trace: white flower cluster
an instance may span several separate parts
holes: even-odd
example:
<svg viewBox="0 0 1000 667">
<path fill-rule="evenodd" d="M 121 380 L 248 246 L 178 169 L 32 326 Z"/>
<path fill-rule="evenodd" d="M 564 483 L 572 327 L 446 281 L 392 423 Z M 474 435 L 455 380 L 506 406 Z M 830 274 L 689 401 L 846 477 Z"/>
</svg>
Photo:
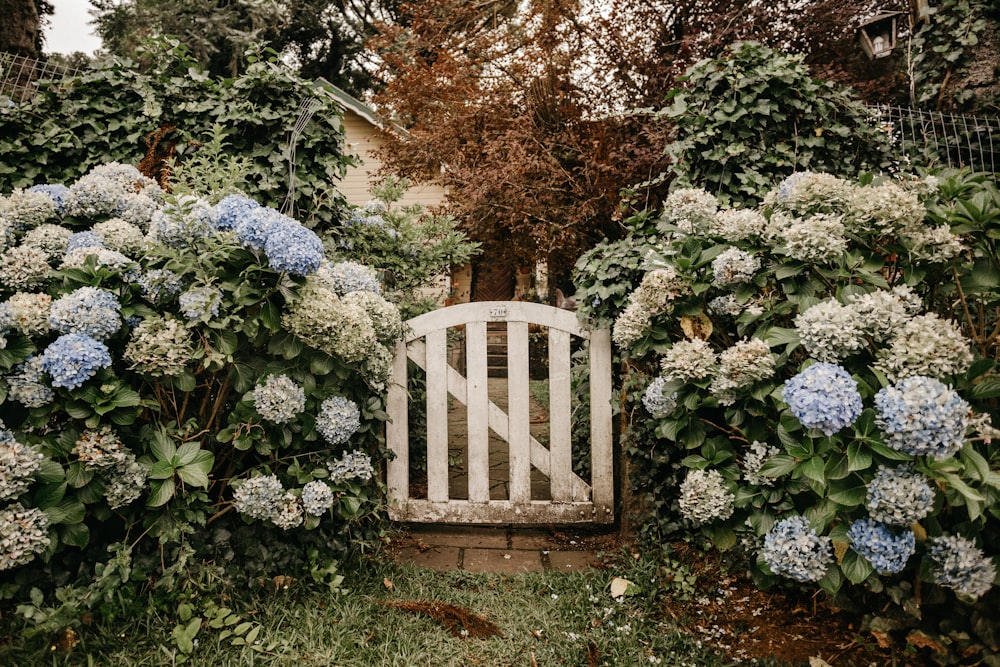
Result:
<svg viewBox="0 0 1000 667">
<path fill-rule="evenodd" d="M 4 219 L 14 231 L 21 232 L 40 226 L 56 215 L 57 209 L 55 202 L 48 194 L 40 192 L 18 188 L 5 197 L 0 196 L 0 218 Z"/>
<path fill-rule="evenodd" d="M 70 215 L 82 217 L 117 215 L 131 222 L 142 217 L 137 215 L 135 209 L 139 208 L 148 211 L 155 208 L 155 202 L 163 196 L 163 192 L 155 182 L 142 174 L 134 167 L 117 163 L 109 163 L 95 167 L 71 186 L 65 196 L 64 204 L 66 212 Z"/>
<path fill-rule="evenodd" d="M 720 472 L 714 470 L 690 470 L 680 487 L 679 505 L 682 515 L 697 525 L 701 525 L 712 521 L 728 519 L 733 514 L 735 497 L 726 484 Z"/>
<path fill-rule="evenodd" d="M 131 223 L 118 218 L 114 218 L 95 224 L 92 229 L 101 239 L 104 243 L 106 248 L 127 255 L 132 255 L 141 250 L 145 242 L 145 235 L 141 228 Z"/>
<path fill-rule="evenodd" d="M 698 338 L 690 340 L 677 341 L 663 355 L 660 366 L 662 375 L 672 380 L 687 382 L 708 378 L 715 372 L 718 359 L 715 352 L 707 341 Z"/>
<path fill-rule="evenodd" d="M 404 326 L 400 312 L 396 306 L 378 294 L 368 291 L 356 291 L 347 294 L 341 298 L 341 303 L 347 307 L 359 308 L 367 314 L 373 326 L 377 340 L 386 345 L 393 345 L 403 336 Z"/>
<path fill-rule="evenodd" d="M 771 377 L 774 371 L 774 359 L 767 344 L 763 340 L 753 338 L 739 342 L 720 353 L 718 373 L 710 386 L 710 391 L 722 405 L 731 405 L 735 402 L 738 391 L 749 387 L 758 381 Z"/>
<path fill-rule="evenodd" d="M 642 337 L 649 329 L 654 318 L 666 313 L 676 298 L 691 293 L 690 285 L 683 279 L 679 277 L 674 269 L 668 266 L 647 272 L 636 290 L 629 295 L 629 303 L 615 321 L 612 332 L 612 339 L 620 348 L 628 348 Z"/>
<path fill-rule="evenodd" d="M 331 445 L 338 445 L 347 442 L 354 433 L 359 429 L 361 424 L 360 411 L 356 403 L 342 396 L 334 396 L 324 400 L 316 417 L 316 429 Z"/>
<path fill-rule="evenodd" d="M 156 377 L 181 375 L 192 354 L 189 332 L 179 320 L 155 316 L 142 321 L 134 329 L 123 353 L 123 359 L 128 362 L 130 368 L 144 374 Z"/>
<path fill-rule="evenodd" d="M 336 292 L 310 277 L 301 293 L 301 298 L 286 310 L 282 318 L 282 323 L 287 329 L 309 345 L 333 356 L 338 356 L 349 362 L 356 362 L 365 358 L 377 343 L 378 339 L 372 319 L 362 305 L 355 303 L 345 304 Z"/>
<path fill-rule="evenodd" d="M 885 444 L 892 448 L 915 456 L 930 455 L 940 460 L 954 454 L 960 450 L 964 442 L 969 419 L 970 406 L 955 390 L 933 378 L 922 376 L 911 376 L 878 391 L 874 399 L 876 410 L 876 424 L 886 432 Z"/>
<path fill-rule="evenodd" d="M 805 518 L 800 516 L 793 516 L 778 521 L 766 534 L 760 555 L 773 573 L 791 578 L 801 582 L 814 582 L 822 579 L 834 558 L 832 541 L 830 537 L 818 535 Z"/>
<path fill-rule="evenodd" d="M 962 254 L 966 249 L 958 235 L 953 234 L 949 225 L 919 227 L 911 230 L 910 229 L 904 240 L 910 247 L 910 252 L 913 258 L 931 263 L 944 263 Z"/>
<path fill-rule="evenodd" d="M 9 291 L 26 291 L 34 289 L 44 284 L 52 274 L 52 269 L 48 263 L 48 254 L 43 250 L 34 246 L 19 245 L 5 251 L 0 257 L 0 281 Z"/>
<path fill-rule="evenodd" d="M 733 293 L 729 293 L 713 298 L 708 305 L 708 309 L 711 314 L 719 316 L 737 317 L 744 311 L 744 307 Z"/>
<path fill-rule="evenodd" d="M 918 375 L 939 378 L 966 372 L 973 358 L 969 342 L 954 322 L 939 318 L 936 313 L 927 313 L 907 320 L 897 331 L 889 346 L 880 349 L 873 368 L 885 374 L 890 380 L 895 381 Z"/>
<path fill-rule="evenodd" d="M 284 496 L 284 489 L 281 483 L 275 475 L 263 475 L 245 480 L 235 489 L 233 504 L 237 512 L 253 519 L 271 520 Z"/>
<path fill-rule="evenodd" d="M 25 508 L 18 502 L 0 510 L 0 571 L 12 569 L 29 562 L 38 554 L 44 552 L 51 542 L 47 532 L 49 524 L 48 514 L 37 508 Z"/>
<path fill-rule="evenodd" d="M 781 452 L 778 448 L 759 441 L 753 441 L 743 459 L 742 470 L 744 479 L 753 486 L 773 486 L 774 478 L 760 474 L 761 467 L 772 457 Z"/>
<path fill-rule="evenodd" d="M 854 311 L 859 322 L 863 323 L 865 333 L 877 342 L 883 342 L 890 338 L 907 322 L 922 309 L 921 299 L 909 285 L 898 285 L 889 290 L 877 290 L 859 295 L 851 295 L 847 297 L 848 303 Z"/>
<path fill-rule="evenodd" d="M 264 382 L 256 385 L 252 393 L 255 409 L 264 419 L 278 424 L 290 422 L 305 409 L 305 390 L 284 374 L 268 375 Z"/>
<path fill-rule="evenodd" d="M 916 194 L 891 181 L 887 181 L 878 185 L 856 188 L 848 200 L 850 231 L 865 235 L 905 235 L 921 225 L 927 210 Z"/>
<path fill-rule="evenodd" d="M 195 240 L 209 238 L 216 233 L 213 217 L 213 210 L 209 202 L 193 195 L 182 195 L 176 199 L 168 202 L 153 213 L 146 238 L 148 242 L 161 244 L 169 247 L 182 248 L 189 245 Z"/>
<path fill-rule="evenodd" d="M 345 452 L 338 459 L 328 462 L 327 467 L 331 474 L 330 481 L 336 485 L 352 479 L 359 479 L 363 481 L 370 481 L 374 475 L 374 471 L 370 457 L 365 453 L 357 450 L 350 452 Z"/>
<path fill-rule="evenodd" d="M 760 267 L 760 259 L 750 253 L 735 247 L 729 247 L 718 255 L 712 262 L 714 281 L 717 286 L 725 286 L 750 282 Z"/>
<path fill-rule="evenodd" d="M 830 174 L 805 171 L 793 173 L 781 182 L 776 189 L 765 195 L 764 205 L 802 215 L 820 212 L 827 213 L 843 211 L 844 204 L 851 196 L 855 188 L 852 183 Z"/>
<path fill-rule="evenodd" d="M 829 298 L 810 307 L 796 316 L 794 323 L 802 344 L 811 357 L 819 361 L 835 363 L 861 350 L 866 345 L 865 332 L 866 321 L 858 317 L 854 308 L 840 304 L 836 298 Z"/>
<path fill-rule="evenodd" d="M 0 317 L 7 320 L 11 326 L 28 336 L 45 335 L 49 330 L 49 314 L 53 299 L 48 294 L 42 293 L 18 292 L 10 297 L 7 301 L 0 305 L 0 311 L 5 312 L 5 317 Z"/>
<path fill-rule="evenodd" d="M 40 250 L 46 255 L 47 259 L 52 260 L 65 254 L 71 236 L 74 232 L 59 225 L 46 223 L 27 232 L 21 239 L 21 245 L 33 247 Z"/>
<path fill-rule="evenodd" d="M 284 530 L 288 530 L 297 527 L 303 523 L 303 508 L 295 494 L 291 491 L 286 491 L 282 496 L 273 514 L 270 519 L 275 525 Z"/>
<path fill-rule="evenodd" d="M 81 247 L 69 251 L 65 254 L 60 265 L 60 269 L 84 268 L 89 258 L 94 257 L 96 264 L 114 271 L 124 272 L 134 268 L 135 262 L 125 255 L 119 252 L 105 248 L 87 247 Z"/>
<path fill-rule="evenodd" d="M 733 243 L 760 238 L 767 226 L 767 220 L 758 210 L 746 208 L 733 208 L 720 211 L 712 220 L 707 231 L 708 235 L 722 238 L 729 243 Z"/>
<path fill-rule="evenodd" d="M 675 190 L 668 195 L 663 204 L 663 211 L 660 217 L 659 222 L 674 226 L 684 233 L 689 234 L 703 233 L 710 229 L 718 209 L 718 200 L 705 190 L 697 188 L 683 188 Z"/>
<path fill-rule="evenodd" d="M 791 216 L 776 211 L 770 218 L 766 234 L 775 247 L 782 248 L 789 257 L 804 262 L 824 265 L 834 263 L 841 258 L 848 246 L 843 219 L 838 216 L 820 213 L 801 218 Z"/>
<path fill-rule="evenodd" d="M 86 429 L 77 440 L 72 451 L 85 465 L 87 469 L 98 471 L 105 483 L 104 495 L 111 509 L 117 509 L 131 503 L 140 496 L 145 486 L 147 475 L 145 467 L 138 463 L 134 454 L 123 445 L 118 435 L 109 426 L 103 426 L 98 429 Z"/>
<path fill-rule="evenodd" d="M 32 480 L 32 476 L 45 458 L 41 453 L 17 441 L 12 433 L 0 426 L 0 501 L 15 498 L 28 490 Z"/>
</svg>

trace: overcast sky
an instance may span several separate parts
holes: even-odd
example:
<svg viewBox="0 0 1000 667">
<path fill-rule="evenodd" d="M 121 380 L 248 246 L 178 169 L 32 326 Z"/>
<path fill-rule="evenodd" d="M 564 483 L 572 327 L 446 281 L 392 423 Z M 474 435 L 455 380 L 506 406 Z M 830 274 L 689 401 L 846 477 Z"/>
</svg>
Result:
<svg viewBox="0 0 1000 667">
<path fill-rule="evenodd" d="M 49 53 L 69 53 L 80 51 L 89 54 L 101 46 L 100 40 L 93 32 L 93 27 L 87 24 L 91 18 L 88 12 L 92 5 L 86 0 L 49 0 L 55 9 L 54 14 L 49 17 L 50 24 L 45 31 L 45 51 Z"/>
</svg>

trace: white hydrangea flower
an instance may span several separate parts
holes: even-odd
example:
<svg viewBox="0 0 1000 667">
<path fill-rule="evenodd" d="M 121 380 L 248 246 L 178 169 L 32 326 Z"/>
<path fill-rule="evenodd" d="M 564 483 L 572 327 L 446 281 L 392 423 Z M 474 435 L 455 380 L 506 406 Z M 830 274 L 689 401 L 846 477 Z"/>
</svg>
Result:
<svg viewBox="0 0 1000 667">
<path fill-rule="evenodd" d="M 305 408 L 305 391 L 290 378 L 282 374 L 268 376 L 264 382 L 256 385 L 252 393 L 255 410 L 266 420 L 279 424 L 293 421 Z"/>
<path fill-rule="evenodd" d="M 910 319 L 900 327 L 889 346 L 880 349 L 873 368 L 883 373 L 893 382 L 917 375 L 939 378 L 966 372 L 973 358 L 969 342 L 953 321 L 939 318 L 936 313 L 928 313 Z"/>
<path fill-rule="evenodd" d="M 45 512 L 36 508 L 26 508 L 17 502 L 0 510 L 0 571 L 12 569 L 29 562 L 38 554 L 43 553 L 50 543 L 48 535 L 49 518 Z"/>
<path fill-rule="evenodd" d="M 778 448 L 759 441 L 753 441 L 743 459 L 742 470 L 744 479 L 750 484 L 756 486 L 772 486 L 774 483 L 774 478 L 759 474 L 762 466 L 772 457 L 781 452 Z"/>
<path fill-rule="evenodd" d="M 285 491 L 281 483 L 275 475 L 264 475 L 245 480 L 235 489 L 233 504 L 237 512 L 250 518 L 254 519 L 273 520 L 284 497 Z"/>
<path fill-rule="evenodd" d="M 908 191 L 892 181 L 887 181 L 880 184 L 857 188 L 849 199 L 849 211 L 847 218 L 851 231 L 866 236 L 870 236 L 906 234 L 910 230 L 920 226 L 926 214 L 926 209 L 916 193 Z"/>
<path fill-rule="evenodd" d="M 41 286 L 48 280 L 52 273 L 52 269 L 48 263 L 48 256 L 45 251 L 34 246 L 27 246 L 21 245 L 9 249 L 0 256 L 0 283 L 12 291 L 30 290 Z"/>
<path fill-rule="evenodd" d="M 760 238 L 763 234 L 767 224 L 767 219 L 756 209 L 745 208 L 724 209 L 714 217 L 709 225 L 707 232 L 710 236 L 720 237 L 730 243 L 737 243 L 743 241 Z"/>
<path fill-rule="evenodd" d="M 716 369 L 718 357 L 708 342 L 701 339 L 695 339 L 675 342 L 664 354 L 661 360 L 661 371 L 662 375 L 672 380 L 679 380 L 685 382 L 704 379 L 712 376 Z"/>
<path fill-rule="evenodd" d="M 625 307 L 615 320 L 612 331 L 612 339 L 616 346 L 622 349 L 628 349 L 648 332 L 652 318 L 648 309 L 643 304 L 633 301 Z"/>
<path fill-rule="evenodd" d="M 767 344 L 762 340 L 754 338 L 740 342 L 722 352 L 719 356 L 719 369 L 715 378 L 710 387 L 710 391 L 722 405 L 732 405 L 736 399 L 738 391 L 749 387 L 758 381 L 771 377 L 774 371 L 774 359 Z"/>
<path fill-rule="evenodd" d="M 50 195 L 40 192 L 18 188 L 5 197 L 0 196 L 0 217 L 4 218 L 15 230 L 21 232 L 37 227 L 56 216 L 57 208 L 55 202 Z"/>
<path fill-rule="evenodd" d="M 710 228 L 718 210 L 718 200 L 712 195 L 703 189 L 697 188 L 681 188 L 670 193 L 664 201 L 663 206 L 663 211 L 660 217 L 661 222 L 678 227 L 683 232 L 689 234 L 703 233 Z"/>
<path fill-rule="evenodd" d="M 327 483 L 321 480 L 314 480 L 307 483 L 303 488 L 301 494 L 301 502 L 305 513 L 314 516 L 320 516 L 327 512 L 333 505 L 335 500 L 333 492 Z"/>
<path fill-rule="evenodd" d="M 45 459 L 44 455 L 30 447 L 19 442 L 10 431 L 0 428 L 0 501 L 15 498 L 28 490 L 33 480 L 32 476 Z"/>
<path fill-rule="evenodd" d="M 310 278 L 301 293 L 301 298 L 287 309 L 282 318 L 282 325 L 310 346 L 334 356 L 338 356 L 349 362 L 357 362 L 366 358 L 378 341 L 377 334 L 371 318 L 363 306 L 357 303 L 344 303 L 337 293 Z"/>
<path fill-rule="evenodd" d="M 53 298 L 46 293 L 38 293 L 18 292 L 9 298 L 4 304 L 0 305 L 6 312 L 12 327 L 20 331 L 27 336 L 35 336 L 47 334 L 49 330 L 48 320 Z"/>
<path fill-rule="evenodd" d="M 767 231 L 767 236 L 775 246 L 784 248 L 789 257 L 808 263 L 829 264 L 836 262 L 846 250 L 848 245 L 844 223 L 840 217 L 827 214 L 815 214 L 805 218 L 795 218 L 782 213 L 774 213 L 770 219 Z"/>
<path fill-rule="evenodd" d="M 680 487 L 679 505 L 682 515 L 689 520 L 698 525 L 729 518 L 733 514 L 735 497 L 726 484 L 718 470 L 690 470 Z"/>
<path fill-rule="evenodd" d="M 966 249 L 962 242 L 960 237 L 952 233 L 949 225 L 941 225 L 937 226 L 918 227 L 908 231 L 904 240 L 911 245 L 910 252 L 914 259 L 925 261 L 931 263 L 944 263 L 961 255 Z"/>
<path fill-rule="evenodd" d="M 125 255 L 134 255 L 142 249 L 145 243 L 145 234 L 141 228 L 136 225 L 118 218 L 114 218 L 96 224 L 91 228 L 102 240 L 108 249 L 119 252 Z"/>
<path fill-rule="evenodd" d="M 882 342 L 893 336 L 907 322 L 922 309 L 922 301 L 908 285 L 899 285 L 890 290 L 877 290 L 861 295 L 851 295 L 847 297 L 850 306 L 856 314 L 857 321 L 862 324 L 864 333 L 877 342 Z"/>
<path fill-rule="evenodd" d="M 793 173 L 781 182 L 778 187 L 767 194 L 764 199 L 764 206 L 783 210 L 800 215 L 806 215 L 814 213 L 842 213 L 856 187 L 850 182 L 830 174 L 805 171 Z"/>
<path fill-rule="evenodd" d="M 712 262 L 712 266 L 714 281 L 717 286 L 725 286 L 750 282 L 760 267 L 760 260 L 752 254 L 738 248 L 730 247 L 718 255 Z"/>
<path fill-rule="evenodd" d="M 835 363 L 863 349 L 866 344 L 864 327 L 866 322 L 859 318 L 856 309 L 841 304 L 834 298 L 829 298 L 814 305 L 797 315 L 794 321 L 801 343 L 811 356 L 819 361 Z"/>
<path fill-rule="evenodd" d="M 181 375 L 192 354 L 190 338 L 190 333 L 179 320 L 157 317 L 145 319 L 134 328 L 123 354 L 123 358 L 133 370 L 156 377 Z"/>
<path fill-rule="evenodd" d="M 274 514 L 271 518 L 272 522 L 281 529 L 286 530 L 300 526 L 303 522 L 303 509 L 297 497 L 290 491 L 286 491 L 281 498 Z"/>
<path fill-rule="evenodd" d="M 28 231 L 21 239 L 21 245 L 34 247 L 43 251 L 49 261 L 63 256 L 67 249 L 69 240 L 73 233 L 70 229 L 54 224 L 46 223 Z"/>
</svg>

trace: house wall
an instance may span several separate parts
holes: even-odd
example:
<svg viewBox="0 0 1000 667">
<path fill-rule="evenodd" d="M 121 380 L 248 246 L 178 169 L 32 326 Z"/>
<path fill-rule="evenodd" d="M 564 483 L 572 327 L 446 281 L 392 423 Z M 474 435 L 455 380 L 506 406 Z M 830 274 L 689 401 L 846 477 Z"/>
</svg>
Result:
<svg viewBox="0 0 1000 667">
<path fill-rule="evenodd" d="M 343 123 L 345 134 L 345 153 L 359 157 L 359 167 L 349 169 L 346 176 L 337 184 L 349 204 L 363 205 L 372 198 L 369 192 L 370 186 L 380 180 L 376 175 L 382 164 L 375 153 L 384 143 L 380 130 L 367 120 L 350 109 L 344 111 Z M 444 187 L 433 184 L 424 184 L 413 187 L 406 192 L 400 203 L 404 205 L 420 204 L 426 207 L 444 205 L 446 191 Z"/>
</svg>

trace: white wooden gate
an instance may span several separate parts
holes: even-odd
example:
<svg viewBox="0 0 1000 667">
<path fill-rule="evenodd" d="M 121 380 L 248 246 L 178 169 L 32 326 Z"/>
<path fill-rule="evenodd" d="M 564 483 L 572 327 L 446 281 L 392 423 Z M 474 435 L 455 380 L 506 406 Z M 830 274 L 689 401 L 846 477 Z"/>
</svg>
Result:
<svg viewBox="0 0 1000 667">
<path fill-rule="evenodd" d="M 387 441 L 396 458 L 388 463 L 387 477 L 390 518 L 400 521 L 491 524 L 530 523 L 611 523 L 614 518 L 610 332 L 606 329 L 590 331 L 581 328 L 574 312 L 530 302 L 474 302 L 435 310 L 410 320 L 405 340 L 397 345 L 388 400 Z M 570 356 L 572 335 L 589 341 L 591 461 L 591 480 L 582 479 L 572 470 Z M 410 497 L 407 374 L 408 358 L 425 370 L 427 390 L 427 498 Z M 549 373 L 549 442 L 547 447 L 531 436 L 529 414 L 529 323 L 548 327 Z M 467 407 L 468 441 L 467 449 L 468 483 L 467 500 L 449 496 L 448 424 L 449 396 Z M 506 413 L 491 401 L 488 393 L 487 322 L 507 322 L 508 409 Z M 489 465 L 490 430 L 509 445 L 509 498 L 490 500 Z M 448 363 L 447 329 L 464 325 L 466 343 L 466 377 Z M 531 500 L 531 467 L 549 479 L 550 500 Z"/>
</svg>

